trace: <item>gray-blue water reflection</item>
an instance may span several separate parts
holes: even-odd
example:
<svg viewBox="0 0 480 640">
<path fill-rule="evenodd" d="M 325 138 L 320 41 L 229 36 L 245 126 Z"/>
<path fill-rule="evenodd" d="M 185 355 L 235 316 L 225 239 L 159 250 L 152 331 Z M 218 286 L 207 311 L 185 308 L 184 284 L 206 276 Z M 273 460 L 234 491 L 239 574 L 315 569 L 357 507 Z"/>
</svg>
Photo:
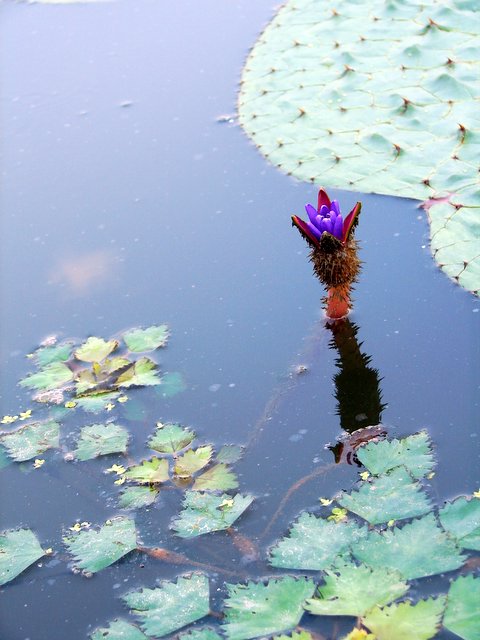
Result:
<svg viewBox="0 0 480 640">
<path fill-rule="evenodd" d="M 271 2 L 184 2 L 175 4 L 146 1 L 60 6 L 7 3 L 2 6 L 4 165 L 2 237 L 2 416 L 30 406 L 29 396 L 15 384 L 29 369 L 24 356 L 48 333 L 65 336 L 110 335 L 130 326 L 167 322 L 172 330 L 170 345 L 160 356 L 162 370 L 181 371 L 189 388 L 168 401 L 147 390 L 137 391 L 137 415 L 122 414 L 122 422 L 132 429 L 132 457 L 144 456 L 144 443 L 158 419 L 179 421 L 196 428 L 201 442 L 243 443 L 256 434 L 248 454 L 238 465 L 242 491 L 254 492 L 258 500 L 241 522 L 240 530 L 255 539 L 269 526 L 262 542 L 262 560 L 248 569 L 223 533 L 187 542 L 170 537 L 169 522 L 178 511 L 178 495 L 168 491 L 154 507 L 136 515 L 144 543 L 176 549 L 194 558 L 240 572 L 232 580 L 271 573 L 263 552 L 299 511 L 351 484 L 358 471 L 344 464 L 302 486 L 275 517 L 281 500 L 293 483 L 334 459 L 325 446 L 341 434 L 334 393 L 335 357 L 320 309 L 321 288 L 312 276 L 305 244 L 289 224 L 289 216 L 315 197 L 313 187 L 290 180 L 265 163 L 236 125 L 217 122 L 235 110 L 235 94 L 243 58 L 272 11 Z M 359 327 L 358 338 L 380 376 L 384 410 L 381 418 L 390 433 L 402 435 L 427 427 L 437 447 L 439 465 L 431 488 L 440 501 L 473 490 L 478 462 L 478 301 L 452 284 L 435 268 L 428 250 L 426 219 L 414 202 L 366 195 L 359 230 L 364 268 L 355 293 L 354 321 Z M 31 526 L 44 544 L 61 552 L 41 569 L 34 566 L 3 590 L 0 607 L 2 637 L 8 640 L 78 639 L 121 612 L 117 594 L 191 568 L 148 561 L 138 554 L 88 580 L 70 574 L 60 547 L 61 530 L 78 519 L 101 522 L 117 511 L 111 478 L 103 475 L 104 460 L 75 466 L 50 453 L 44 469 L 21 474 L 13 465 L 2 470 L 2 527 Z M 65 423 L 65 432 L 96 420 L 76 414 Z M 334 192 L 347 211 L 357 199 L 355 194 Z M 305 375 L 296 374 L 295 365 L 307 365 Z"/>
</svg>

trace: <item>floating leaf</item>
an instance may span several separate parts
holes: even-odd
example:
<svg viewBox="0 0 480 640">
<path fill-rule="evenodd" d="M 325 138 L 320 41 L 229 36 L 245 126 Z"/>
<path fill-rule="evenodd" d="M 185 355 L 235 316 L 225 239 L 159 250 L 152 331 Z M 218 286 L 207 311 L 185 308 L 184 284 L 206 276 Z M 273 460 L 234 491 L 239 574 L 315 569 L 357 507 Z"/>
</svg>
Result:
<svg viewBox="0 0 480 640">
<path fill-rule="evenodd" d="M 445 597 L 441 596 L 435 599 L 421 600 L 413 606 L 409 601 L 398 604 L 392 604 L 383 608 L 375 608 L 365 615 L 362 622 L 369 630 L 373 632 L 378 640 L 403 640 L 407 639 L 428 640 L 436 635 L 439 628 L 445 603 Z"/>
<path fill-rule="evenodd" d="M 221 636 L 220 636 L 212 629 L 208 627 L 203 628 L 193 629 L 190 632 L 183 633 L 178 636 L 179 640 L 222 640 Z"/>
<path fill-rule="evenodd" d="M 131 487 L 127 487 L 121 494 L 119 498 L 119 506 L 124 509 L 135 509 L 151 505 L 155 500 L 159 492 L 158 488 L 147 486 L 135 486 Z"/>
<path fill-rule="evenodd" d="M 207 615 L 210 611 L 209 600 L 209 582 L 206 576 L 199 574 L 194 574 L 189 577 L 179 577 L 176 582 L 162 582 L 160 587 L 153 589 L 145 589 L 129 592 L 122 598 L 126 603 L 140 619 L 141 625 L 146 634 L 150 636 L 160 637 L 176 631 L 187 625 L 200 619 Z"/>
<path fill-rule="evenodd" d="M 404 578 L 409 580 L 454 570 L 463 564 L 465 557 L 461 555 L 457 546 L 438 525 L 433 514 L 429 514 L 421 518 L 413 521 L 400 529 L 396 527 L 380 533 L 373 531 L 368 534 L 366 538 L 353 545 L 352 554 L 359 560 L 372 567 L 385 567 L 398 570 Z"/>
<path fill-rule="evenodd" d="M 72 347 L 72 343 L 58 344 L 60 345 L 47 346 L 37 350 L 35 354 L 40 367 L 44 367 L 54 362 L 65 362 L 69 360 L 71 356 Z"/>
<path fill-rule="evenodd" d="M 242 457 L 243 453 L 243 447 L 236 445 L 224 445 L 217 454 L 216 459 L 218 463 L 232 464 L 238 461 Z"/>
<path fill-rule="evenodd" d="M 160 459 L 156 457 L 152 457 L 151 459 L 142 461 L 141 464 L 130 467 L 125 474 L 128 479 L 140 483 L 160 483 L 167 482 L 169 478 L 169 467 L 168 460 L 164 459 Z"/>
<path fill-rule="evenodd" d="M 125 621 L 125 620 L 118 619 L 111 622 L 107 628 L 97 628 L 90 636 L 91 640 L 148 640 L 147 636 L 142 633 L 139 628 Z"/>
<path fill-rule="evenodd" d="M 240 584 L 234 585 L 228 584 L 228 597 L 225 601 L 225 621 L 223 628 L 229 640 L 245 640 L 261 636 L 267 636 L 290 629 L 298 624 L 303 614 L 303 604 L 306 599 L 312 596 L 315 588 L 313 581 L 302 578 L 285 577 L 269 580 L 266 584 L 259 582 L 250 582 L 245 585 Z"/>
<path fill-rule="evenodd" d="M 73 379 L 73 374 L 69 367 L 62 362 L 52 362 L 41 369 L 37 372 L 26 377 L 19 382 L 20 386 L 38 390 L 50 390 L 65 386 L 69 382 Z"/>
<path fill-rule="evenodd" d="M 273 640 L 313 640 L 312 635 L 308 632 L 303 630 L 299 632 L 293 632 L 289 635 L 278 635 L 274 636 Z"/>
<path fill-rule="evenodd" d="M 351 563 L 337 563 L 334 568 L 325 571 L 324 584 L 319 587 L 318 594 L 312 599 L 308 600 L 305 606 L 306 610 L 315 615 L 332 615 L 339 616 L 343 615 L 360 617 L 376 605 L 385 605 L 405 594 L 409 587 L 398 572 L 379 567 L 372 569 L 362 564 L 358 566 Z"/>
<path fill-rule="evenodd" d="M 95 362 L 99 363 L 103 360 L 118 347 L 118 341 L 114 340 L 106 341 L 101 338 L 95 337 L 89 337 L 85 343 L 80 348 L 75 351 L 75 357 L 79 360 L 89 362 Z"/>
<path fill-rule="evenodd" d="M 433 455 L 431 449 L 431 442 L 427 432 L 422 431 L 402 439 L 384 440 L 377 442 L 371 442 L 361 447 L 357 451 L 358 460 L 374 475 L 379 475 L 400 466 L 405 466 L 414 478 L 419 479 L 428 475 L 434 466 Z"/>
<path fill-rule="evenodd" d="M 80 435 L 75 453 L 75 457 L 79 460 L 84 461 L 99 456 L 114 453 L 125 453 L 128 441 L 128 433 L 126 429 L 112 423 L 106 424 L 97 424 L 86 426 L 81 429 Z"/>
<path fill-rule="evenodd" d="M 48 421 L 44 422 L 37 422 L 25 424 L 14 431 L 0 435 L 0 440 L 9 455 L 14 461 L 19 462 L 25 461 L 37 457 L 49 449 L 59 447 L 59 433 L 60 425 L 54 421 Z"/>
<path fill-rule="evenodd" d="M 367 633 L 364 629 L 355 628 L 346 636 L 340 640 L 377 640 L 374 634 Z"/>
<path fill-rule="evenodd" d="M 19 529 L 0 533 L 0 586 L 10 581 L 20 574 L 28 567 L 42 557 L 45 553 L 41 547 L 34 533 L 29 529 Z"/>
<path fill-rule="evenodd" d="M 348 552 L 350 545 L 366 535 L 366 528 L 359 528 L 354 523 L 346 522 L 336 523 L 304 512 L 291 529 L 288 536 L 283 538 L 271 551 L 270 563 L 275 567 L 306 570 L 318 570 L 323 569 L 331 565 L 337 557 Z"/>
<path fill-rule="evenodd" d="M 447 604 L 443 621 L 445 627 L 464 640 L 480 640 L 480 579 L 471 575 L 460 576 L 451 584 L 447 600 Z"/>
<path fill-rule="evenodd" d="M 186 390 L 187 386 L 181 373 L 177 372 L 172 372 L 170 373 L 166 373 L 162 376 L 160 385 L 156 391 L 161 396 L 165 398 L 169 398 L 174 396 Z"/>
<path fill-rule="evenodd" d="M 161 381 L 156 374 L 157 365 L 153 361 L 146 357 L 143 357 L 130 366 L 129 368 L 118 377 L 115 384 L 120 387 L 145 386 L 159 385 Z"/>
<path fill-rule="evenodd" d="M 91 529 L 83 529 L 73 535 L 65 537 L 64 541 L 74 559 L 76 567 L 90 573 L 95 573 L 112 564 L 133 550 L 137 548 L 135 523 L 132 518 L 119 516 L 107 521 L 98 531 Z"/>
<path fill-rule="evenodd" d="M 185 452 L 182 456 L 177 459 L 174 469 L 175 475 L 181 478 L 188 478 L 208 464 L 213 454 L 212 446 L 208 445 L 206 446 L 200 447 L 195 450 L 191 449 Z"/>
<path fill-rule="evenodd" d="M 154 434 L 148 442 L 148 446 L 152 449 L 162 453 L 176 453 L 190 444 L 194 440 L 196 436 L 195 432 L 191 431 L 176 424 L 163 424 L 159 423 Z"/>
<path fill-rule="evenodd" d="M 447 503 L 445 507 L 439 511 L 440 522 L 446 531 L 456 538 L 460 546 L 464 548 L 480 551 L 480 500 L 473 498 L 469 500 L 464 497 L 460 497 L 451 503 Z"/>
<path fill-rule="evenodd" d="M 234 523 L 253 501 L 253 497 L 248 495 L 244 496 L 238 494 L 231 496 L 224 494 L 220 496 L 212 494 L 186 491 L 183 505 L 183 509 L 178 518 L 173 524 L 174 529 L 180 537 L 189 538 L 215 531 L 228 529 Z"/>
<path fill-rule="evenodd" d="M 5 449 L 4 446 L 0 445 L 0 469 L 2 469 L 12 463 L 12 462 L 11 458 L 9 458 Z"/>
<path fill-rule="evenodd" d="M 371 524 L 375 524 L 387 522 L 392 519 L 397 520 L 423 515 L 431 509 L 431 505 L 427 496 L 421 489 L 418 482 L 414 482 L 404 468 L 396 468 L 387 474 L 362 482 L 359 491 L 353 491 L 349 494 L 342 494 L 338 501 L 342 506 L 359 515 Z"/>
<path fill-rule="evenodd" d="M 77 406 L 90 413 L 98 413 L 105 409 L 106 404 L 116 400 L 120 394 L 117 392 L 106 392 L 104 393 L 98 393 L 93 395 L 78 397 L 76 399 Z"/>
<path fill-rule="evenodd" d="M 238 488 L 238 482 L 236 474 L 229 470 L 225 464 L 218 464 L 209 469 L 201 475 L 197 477 L 192 487 L 193 491 L 218 490 L 226 491 L 228 490 Z"/>
<path fill-rule="evenodd" d="M 123 334 L 123 338 L 128 348 L 132 352 L 142 352 L 151 351 L 159 348 L 165 346 L 169 334 L 167 325 L 164 324 L 159 326 L 152 326 L 144 330 L 138 329 L 127 332 Z"/>
</svg>

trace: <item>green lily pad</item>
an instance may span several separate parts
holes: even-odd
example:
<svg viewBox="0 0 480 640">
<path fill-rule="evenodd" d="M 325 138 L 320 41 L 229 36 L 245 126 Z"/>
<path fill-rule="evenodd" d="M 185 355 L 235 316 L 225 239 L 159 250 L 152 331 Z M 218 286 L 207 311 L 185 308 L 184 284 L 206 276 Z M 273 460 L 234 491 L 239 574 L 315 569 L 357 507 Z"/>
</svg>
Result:
<svg viewBox="0 0 480 640">
<path fill-rule="evenodd" d="M 177 459 L 174 469 L 175 475 L 181 478 L 188 478 L 208 464 L 213 454 L 212 446 L 208 445 L 206 446 L 200 447 L 195 450 L 191 449 L 187 450 L 184 454 Z"/>
<path fill-rule="evenodd" d="M 443 621 L 445 627 L 464 640 L 480 640 L 480 578 L 477 578 L 471 575 L 460 576 L 451 584 L 447 599 L 447 604 Z"/>
<path fill-rule="evenodd" d="M 238 486 L 238 480 L 236 474 L 231 471 L 225 464 L 217 464 L 209 469 L 201 475 L 197 477 L 192 487 L 194 491 L 220 490 L 225 491 L 237 488 Z"/>
<path fill-rule="evenodd" d="M 90 413 L 99 413 L 105 409 L 106 405 L 115 401 L 119 397 L 120 393 L 118 392 L 107 392 L 103 393 L 97 393 L 92 395 L 77 397 L 75 399 L 77 406 Z"/>
<path fill-rule="evenodd" d="M 237 494 L 233 496 L 226 494 L 220 496 L 212 494 L 192 491 L 186 491 L 183 505 L 183 509 L 179 516 L 174 522 L 172 527 L 180 537 L 191 538 L 211 532 L 228 529 L 242 514 L 253 501 L 253 497 L 248 495 L 244 496 Z"/>
<path fill-rule="evenodd" d="M 9 457 L 4 446 L 0 445 L 0 470 L 12 463 L 12 461 Z"/>
<path fill-rule="evenodd" d="M 23 425 L 14 431 L 0 435 L 0 441 L 6 450 L 10 458 L 17 462 L 29 460 L 38 456 L 51 448 L 59 448 L 59 432 L 60 426 L 57 422 L 50 420 L 51 421 L 28 423 Z"/>
<path fill-rule="evenodd" d="M 0 586 L 12 580 L 32 564 L 41 558 L 45 553 L 41 547 L 34 533 L 29 529 L 21 529 L 1 532 L 0 534 Z"/>
<path fill-rule="evenodd" d="M 98 456 L 114 453 L 126 453 L 129 436 L 128 431 L 123 427 L 110 423 L 106 424 L 96 424 L 83 427 L 80 433 L 80 437 L 77 443 L 77 448 L 74 453 L 76 458 L 81 461 L 88 460 Z"/>
<path fill-rule="evenodd" d="M 317 615 L 343 615 L 361 617 L 376 605 L 386 605 L 404 595 L 409 587 L 398 572 L 379 567 L 372 569 L 363 564 L 357 565 L 350 563 L 337 563 L 334 568 L 325 571 L 324 579 L 325 584 L 320 586 L 315 598 L 307 600 L 305 607 L 310 613 Z"/>
<path fill-rule="evenodd" d="M 62 362 L 52 362 L 41 369 L 37 372 L 30 375 L 23 379 L 19 382 L 20 386 L 38 390 L 50 390 L 59 388 L 64 386 L 73 379 L 73 374 L 69 367 Z"/>
<path fill-rule="evenodd" d="M 151 386 L 161 384 L 161 380 L 156 375 L 157 364 L 145 356 L 134 363 L 124 372 L 120 375 L 116 381 L 116 386 L 127 388 L 133 386 Z"/>
<path fill-rule="evenodd" d="M 123 334 L 123 338 L 128 348 L 132 352 L 145 352 L 155 350 L 166 345 L 169 335 L 168 326 L 164 324 L 159 326 L 152 326 L 144 330 L 138 329 L 127 332 Z"/>
<path fill-rule="evenodd" d="M 209 599 L 209 582 L 206 576 L 199 574 L 194 574 L 188 577 L 179 577 L 176 582 L 162 582 L 160 587 L 153 589 L 144 588 L 138 591 L 129 592 L 122 598 L 139 618 L 143 630 L 149 636 L 161 637 L 174 632 L 193 622 L 207 616 L 210 610 Z"/>
<path fill-rule="evenodd" d="M 476 83 L 479 73 L 479 46 L 472 29 L 478 17 L 473 3 L 450 0 L 438 3 L 372 1 L 339 6 L 335 0 L 289 0 L 282 7 L 252 48 L 243 71 L 239 101 L 239 121 L 266 159 L 286 173 L 300 180 L 319 182 L 325 186 L 413 198 L 423 201 L 429 215 L 432 253 L 446 274 L 474 293 L 480 289 L 480 257 L 477 243 L 480 226 L 478 156 L 479 111 L 475 104 L 478 94 Z M 433 199 L 443 196 L 451 200 L 445 203 Z"/>
<path fill-rule="evenodd" d="M 160 386 L 156 390 L 157 394 L 165 398 L 169 398 L 174 396 L 186 390 L 187 386 L 183 377 L 181 373 L 177 372 L 173 372 L 169 373 L 165 373 L 162 377 Z"/>
<path fill-rule="evenodd" d="M 157 488 L 149 486 L 134 486 L 132 487 L 128 487 L 120 494 L 119 503 L 120 508 L 125 509 L 136 509 L 151 505 L 155 500 L 158 495 L 159 491 Z"/>
<path fill-rule="evenodd" d="M 111 565 L 130 552 L 137 548 L 135 523 L 132 518 L 118 516 L 106 522 L 98 531 L 92 529 L 82 530 L 65 537 L 64 541 L 70 554 L 74 557 L 74 562 L 76 567 L 90 573 L 95 573 Z"/>
<path fill-rule="evenodd" d="M 195 432 L 182 427 L 180 425 L 171 423 L 163 424 L 159 423 L 154 434 L 148 442 L 148 447 L 161 453 L 176 453 L 178 452 L 190 444 L 194 440 L 196 436 Z"/>
<path fill-rule="evenodd" d="M 148 640 L 147 636 L 142 633 L 139 628 L 125 621 L 125 620 L 118 619 L 111 622 L 107 628 L 97 628 L 90 636 L 91 640 Z"/>
<path fill-rule="evenodd" d="M 397 468 L 384 475 L 369 479 L 361 483 L 360 489 L 349 494 L 343 494 L 337 500 L 340 505 L 357 514 L 372 524 L 384 523 L 392 520 L 398 520 L 422 515 L 431 510 L 430 500 L 420 487 L 418 482 L 414 482 L 404 468 Z"/>
<path fill-rule="evenodd" d="M 398 570 L 405 579 L 409 580 L 442 573 L 456 569 L 462 565 L 465 560 L 455 542 L 439 527 L 433 514 L 428 514 L 422 518 L 415 520 L 401 528 L 396 528 L 379 533 L 373 531 L 353 545 L 352 552 L 355 557 L 362 562 L 372 567 L 384 567 Z"/>
<path fill-rule="evenodd" d="M 414 478 L 419 479 L 424 477 L 430 473 L 434 466 L 433 454 L 431 450 L 431 442 L 427 432 L 422 431 L 402 439 L 383 440 L 379 442 L 372 442 L 360 447 L 357 451 L 358 460 L 374 475 L 379 475 L 401 466 L 405 467 Z"/>
<path fill-rule="evenodd" d="M 298 624 L 304 612 L 303 607 L 305 600 L 313 595 L 315 586 L 312 580 L 286 576 L 281 578 L 269 580 L 266 584 L 259 582 L 250 582 L 245 585 L 239 584 L 235 585 L 227 584 L 228 596 L 225 602 L 225 620 L 223 629 L 229 640 L 246 640 L 260 636 L 267 636 L 293 628 Z"/>
<path fill-rule="evenodd" d="M 216 461 L 220 463 L 231 464 L 235 463 L 241 458 L 243 454 L 244 448 L 238 445 L 223 445 L 217 454 Z"/>
<path fill-rule="evenodd" d="M 476 498 L 468 499 L 462 496 L 451 503 L 447 503 L 445 507 L 439 511 L 439 515 L 440 521 L 445 530 L 457 539 L 459 546 L 468 549 L 480 551 L 480 500 Z"/>
<path fill-rule="evenodd" d="M 89 337 L 85 343 L 75 351 L 75 357 L 79 360 L 87 362 L 95 362 L 99 363 L 103 360 L 118 347 L 118 341 L 114 340 L 106 341 L 101 338 L 95 337 Z"/>
<path fill-rule="evenodd" d="M 40 367 L 44 367 L 54 362 L 65 362 L 69 360 L 71 356 L 72 347 L 72 343 L 65 343 L 57 345 L 42 347 L 35 352 L 36 359 Z"/>
<path fill-rule="evenodd" d="M 283 538 L 271 551 L 270 558 L 270 564 L 275 567 L 303 570 L 320 570 L 330 566 L 335 561 L 337 557 L 347 553 L 351 544 L 365 536 L 367 532 L 366 527 L 360 528 L 352 522 L 336 522 L 317 517 L 311 514 L 303 513 L 291 529 L 288 536 Z"/>
<path fill-rule="evenodd" d="M 407 639 L 428 640 L 436 635 L 441 623 L 441 618 L 445 604 L 445 597 L 441 596 L 435 599 L 422 600 L 413 605 L 409 602 L 394 604 L 381 608 L 376 607 L 366 614 L 362 622 L 368 629 L 374 633 L 377 640 L 403 640 Z"/>
<path fill-rule="evenodd" d="M 167 459 L 160 459 L 156 457 L 152 457 L 151 459 L 142 461 L 139 465 L 132 466 L 126 471 L 125 476 L 128 479 L 140 483 L 163 483 L 169 481 L 169 464 Z"/>
</svg>

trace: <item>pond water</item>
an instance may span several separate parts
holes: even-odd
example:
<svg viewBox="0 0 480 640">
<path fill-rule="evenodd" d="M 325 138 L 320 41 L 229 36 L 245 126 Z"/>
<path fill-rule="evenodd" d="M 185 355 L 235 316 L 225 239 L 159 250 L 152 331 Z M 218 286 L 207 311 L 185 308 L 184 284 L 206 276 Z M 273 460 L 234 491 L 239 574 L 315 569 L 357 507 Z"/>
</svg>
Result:
<svg viewBox="0 0 480 640">
<path fill-rule="evenodd" d="M 229 581 L 280 573 L 267 565 L 264 552 L 302 510 L 352 484 L 358 473 L 356 465 L 337 464 L 327 445 L 342 436 L 334 383 L 338 353 L 322 315 L 322 289 L 312 274 L 306 245 L 289 223 L 291 213 L 302 213 L 304 203 L 316 199 L 314 186 L 296 182 L 265 163 L 234 121 L 236 92 L 244 57 L 274 10 L 269 2 L 185 2 L 175 4 L 143 1 L 54 6 L 8 2 L 2 4 L 3 168 L 1 370 L 2 416 L 32 407 L 29 393 L 16 384 L 30 369 L 26 356 L 50 333 L 83 341 L 88 335 L 110 336 L 128 328 L 167 322 L 172 333 L 167 348 L 158 355 L 162 371 L 181 373 L 187 389 L 167 399 L 149 389 L 138 390 L 118 418 L 131 431 L 131 457 L 139 459 L 157 420 L 178 422 L 195 428 L 201 442 L 250 444 L 237 464 L 241 491 L 255 494 L 256 501 L 239 522 L 239 531 L 259 543 L 262 559 L 247 566 L 224 533 L 186 541 L 173 537 L 168 526 L 180 507 L 179 492 L 166 492 L 154 507 L 138 511 L 135 517 L 144 543 L 180 551 L 193 559 L 237 573 Z M 439 502 L 478 488 L 478 341 L 480 318 L 478 299 L 455 286 L 435 266 L 429 251 L 427 218 L 414 201 L 362 194 L 363 211 L 357 233 L 364 263 L 350 320 L 361 352 L 370 357 L 384 408 L 376 415 L 390 435 L 405 435 L 427 428 L 435 445 L 438 467 L 430 487 Z M 135 553 L 89 580 L 70 573 L 61 546 L 61 532 L 78 519 L 101 523 L 118 511 L 111 478 L 102 474 L 106 461 L 64 464 L 60 455 L 48 454 L 43 469 L 7 467 L 1 471 L 2 528 L 30 526 L 44 544 L 59 552 L 41 568 L 33 566 L 1 590 L 0 635 L 5 640 L 80 639 L 123 612 L 118 596 L 128 590 L 193 569 L 149 560 Z M 329 468 L 302 486 L 278 508 L 291 485 L 324 466 Z M 77 411 L 66 419 L 66 431 L 97 420 Z M 349 211 L 358 194 L 330 190 Z M 344 382 L 353 395 L 360 378 L 358 372 L 346 371 Z M 317 627 L 334 638 L 345 628 L 322 622 Z M 368 411 L 360 404 L 346 409 L 354 416 Z M 220 572 L 216 577 L 221 596 L 225 577 Z"/>
</svg>

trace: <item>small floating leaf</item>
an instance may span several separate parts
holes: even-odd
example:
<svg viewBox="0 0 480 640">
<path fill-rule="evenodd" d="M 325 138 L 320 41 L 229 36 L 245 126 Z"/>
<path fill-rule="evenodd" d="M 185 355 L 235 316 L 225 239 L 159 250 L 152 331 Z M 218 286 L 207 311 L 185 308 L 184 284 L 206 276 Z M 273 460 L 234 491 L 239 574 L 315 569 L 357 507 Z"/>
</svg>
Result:
<svg viewBox="0 0 480 640">
<path fill-rule="evenodd" d="M 245 585 L 239 584 L 233 585 L 227 584 L 228 596 L 225 602 L 225 620 L 223 628 L 229 640 L 245 640 L 261 636 L 267 636 L 291 629 L 298 624 L 304 612 L 303 605 L 306 599 L 312 596 L 315 589 L 314 581 L 303 578 L 297 578 L 286 576 L 281 578 L 269 580 L 266 584 L 259 582 L 249 582 Z"/>
<path fill-rule="evenodd" d="M 202 618 L 210 612 L 209 597 L 209 582 L 206 576 L 199 574 L 194 574 L 188 577 L 179 577 L 176 582 L 162 582 L 160 587 L 153 589 L 144 588 L 138 591 L 129 592 L 122 598 L 139 618 L 142 628 L 148 636 L 160 637 L 174 632 L 189 624 Z"/>
<path fill-rule="evenodd" d="M 97 628 L 90 636 L 91 640 L 148 640 L 147 636 L 142 633 L 139 628 L 121 619 L 118 619 L 111 622 L 107 628 Z"/>
<path fill-rule="evenodd" d="M 97 532 L 93 529 L 83 529 L 77 533 L 64 538 L 67 548 L 74 558 L 75 566 L 87 572 L 95 573 L 115 562 L 137 547 L 135 523 L 132 518 L 120 516 L 107 521 Z"/>
<path fill-rule="evenodd" d="M 431 449 L 431 442 L 427 432 L 422 431 L 402 439 L 384 440 L 377 442 L 371 442 L 357 450 L 357 456 L 359 460 L 372 474 L 377 475 L 381 474 L 400 466 L 404 466 L 414 478 L 419 479 L 426 476 L 434 466 L 434 461 Z"/>
<path fill-rule="evenodd" d="M 167 459 L 160 459 L 156 457 L 152 457 L 151 459 L 142 461 L 142 463 L 131 467 L 126 471 L 125 476 L 130 480 L 140 483 L 160 483 L 167 482 L 169 478 L 169 464 Z"/>
<path fill-rule="evenodd" d="M 320 586 L 318 592 L 314 598 L 306 601 L 305 609 L 311 613 L 317 615 L 353 616 L 360 617 L 376 605 L 386 605 L 405 594 L 409 587 L 398 572 L 379 567 L 372 569 L 363 564 L 357 565 L 350 563 L 338 563 L 331 569 L 325 571 L 325 584 Z"/>
<path fill-rule="evenodd" d="M 273 640 L 313 640 L 312 635 L 308 632 L 303 630 L 299 632 L 293 632 L 289 635 L 278 635 L 274 636 Z"/>
<path fill-rule="evenodd" d="M 177 372 L 172 372 L 170 373 L 166 373 L 162 376 L 160 385 L 156 391 L 161 396 L 165 398 L 169 398 L 174 396 L 186 390 L 187 386 L 181 373 Z"/>
<path fill-rule="evenodd" d="M 379 533 L 375 531 L 370 532 L 366 538 L 353 545 L 352 552 L 357 559 L 372 567 L 385 567 L 398 570 L 406 580 L 410 580 L 453 570 L 462 565 L 465 559 L 454 542 L 437 524 L 433 514 L 429 514 L 421 518 L 413 521 L 400 529 L 396 527 Z"/>
<path fill-rule="evenodd" d="M 218 490 L 226 491 L 228 490 L 238 488 L 238 482 L 236 474 L 229 470 L 225 464 L 218 464 L 209 469 L 196 479 L 192 487 L 193 491 Z"/>
<path fill-rule="evenodd" d="M 366 535 L 366 528 L 360 528 L 353 523 L 347 522 L 336 523 L 304 512 L 291 529 L 288 536 L 283 538 L 271 551 L 270 563 L 273 567 L 309 570 L 318 570 L 323 569 L 331 565 L 337 557 L 348 552 L 350 545 Z"/>
<path fill-rule="evenodd" d="M 0 585 L 7 583 L 21 573 L 45 554 L 38 541 L 34 533 L 29 529 L 19 529 L 0 533 Z"/>
<path fill-rule="evenodd" d="M 75 457 L 79 460 L 83 461 L 91 459 L 98 456 L 114 453 L 125 453 L 128 441 L 128 433 L 125 428 L 111 423 L 106 424 L 97 424 L 86 426 L 81 429 L 80 435 L 75 453 Z"/>
<path fill-rule="evenodd" d="M 59 433 L 60 425 L 54 421 L 40 422 L 28 423 L 23 425 L 14 431 L 0 435 L 0 440 L 9 455 L 14 461 L 19 462 L 25 461 L 37 457 L 49 449 L 59 447 Z"/>
<path fill-rule="evenodd" d="M 224 530 L 228 528 L 234 523 L 253 501 L 253 497 L 248 495 L 244 496 L 238 494 L 231 496 L 224 494 L 220 496 L 212 494 L 186 491 L 183 505 L 183 509 L 178 518 L 172 525 L 174 529 L 180 537 L 189 538 L 215 531 Z"/>
<path fill-rule="evenodd" d="M 144 330 L 138 329 L 127 332 L 123 334 L 123 338 L 128 348 L 132 352 L 144 352 L 154 350 L 164 346 L 167 342 L 169 333 L 167 325 L 164 324 L 159 326 L 152 326 Z"/>
<path fill-rule="evenodd" d="M 182 456 L 177 459 L 174 469 L 176 475 L 181 478 L 188 478 L 208 464 L 213 454 L 212 446 L 208 445 L 206 446 L 200 447 L 195 450 L 191 449 L 185 452 Z"/>
<path fill-rule="evenodd" d="M 349 494 L 344 494 L 337 500 L 342 506 L 359 515 L 371 524 L 375 524 L 387 522 L 392 519 L 397 520 L 423 515 L 432 508 L 428 497 L 421 489 L 418 482 L 414 482 L 404 468 L 395 468 L 391 472 L 368 481 L 362 482 L 359 491 L 353 491 Z"/>
<path fill-rule="evenodd" d="M 456 538 L 460 546 L 464 548 L 480 551 L 480 500 L 473 498 L 469 500 L 462 496 L 447 505 L 439 511 L 440 522 L 446 531 Z"/>
<path fill-rule="evenodd" d="M 477 578 L 471 575 L 460 576 L 451 584 L 447 599 L 447 604 L 443 621 L 445 627 L 464 640 L 480 640 L 480 578 Z"/>
<path fill-rule="evenodd" d="M 0 445 L 0 469 L 2 469 L 12 463 L 12 459 L 8 457 L 6 450 L 4 446 Z"/>
<path fill-rule="evenodd" d="M 72 343 L 58 344 L 60 345 L 47 346 L 37 350 L 35 354 L 40 367 L 44 367 L 54 362 L 65 362 L 70 359 L 72 348 Z"/>
<path fill-rule="evenodd" d="M 176 424 L 163 424 L 159 423 L 154 434 L 148 442 L 148 446 L 152 449 L 162 453 L 175 453 L 181 450 L 190 444 L 194 440 L 196 436 L 195 432 L 191 431 Z"/>
<path fill-rule="evenodd" d="M 366 614 L 362 622 L 369 630 L 373 632 L 378 640 L 403 640 L 407 639 L 428 640 L 436 635 L 439 628 L 445 603 L 445 597 L 441 596 L 435 599 L 422 600 L 414 605 L 409 602 L 394 604 L 381 608 L 376 607 Z"/>
<path fill-rule="evenodd" d="M 101 338 L 95 337 L 89 337 L 85 343 L 80 348 L 75 351 L 75 357 L 79 360 L 89 362 L 95 362 L 99 363 L 103 360 L 118 347 L 118 341 L 114 340 L 106 341 Z"/>
<path fill-rule="evenodd" d="M 73 379 L 73 374 L 69 367 L 62 362 L 52 362 L 37 372 L 26 377 L 19 382 L 20 386 L 38 390 L 51 390 L 65 385 Z"/>
<path fill-rule="evenodd" d="M 161 380 L 157 377 L 156 372 L 157 365 L 153 361 L 146 357 L 143 357 L 130 366 L 129 368 L 118 377 L 115 384 L 120 387 L 141 386 L 149 386 L 161 384 Z"/>
<path fill-rule="evenodd" d="M 243 453 L 243 447 L 236 445 L 224 445 L 218 452 L 216 457 L 216 461 L 220 463 L 232 464 L 238 461 L 241 457 Z"/>
<path fill-rule="evenodd" d="M 106 405 L 110 402 L 117 399 L 119 395 L 119 392 L 107 392 L 105 393 L 99 393 L 91 395 L 77 397 L 76 400 L 77 405 L 85 411 L 92 413 L 98 413 L 105 409 Z"/>
<path fill-rule="evenodd" d="M 159 492 L 157 488 L 149 486 L 135 486 L 131 487 L 127 487 L 121 494 L 119 498 L 119 506 L 124 509 L 134 509 L 148 506 L 154 502 Z"/>
</svg>

